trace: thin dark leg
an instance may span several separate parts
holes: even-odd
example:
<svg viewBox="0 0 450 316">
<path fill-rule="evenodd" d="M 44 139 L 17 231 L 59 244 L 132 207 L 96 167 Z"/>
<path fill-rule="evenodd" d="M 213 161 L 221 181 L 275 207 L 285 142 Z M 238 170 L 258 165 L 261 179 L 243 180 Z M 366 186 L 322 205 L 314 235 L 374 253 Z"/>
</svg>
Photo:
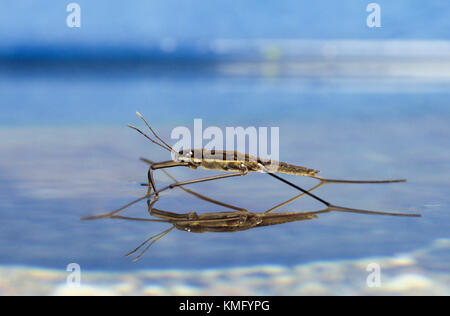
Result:
<svg viewBox="0 0 450 316">
<path fill-rule="evenodd" d="M 273 176 L 279 180 L 297 189 L 323 203 L 327 206 L 327 209 L 320 212 L 331 211 L 335 211 L 355 213 L 363 214 L 380 215 L 396 216 L 409 217 L 421 217 L 421 214 L 412 214 L 396 213 L 382 212 L 365 210 L 349 208 L 342 207 L 330 204 L 330 203 L 325 201 L 311 193 L 284 179 L 276 175 L 269 173 L 269 175 Z"/>
<path fill-rule="evenodd" d="M 284 183 L 285 183 L 308 195 L 322 203 L 327 206 L 331 206 L 332 205 L 328 202 L 302 188 L 275 174 L 271 173 L 266 173 L 269 175 Z"/>
<path fill-rule="evenodd" d="M 307 195 L 304 193 L 302 193 L 288 200 L 277 205 L 266 211 L 265 212 L 266 214 L 276 210 L 292 202 L 305 195 Z M 324 182 L 320 182 L 320 183 L 309 190 L 308 191 L 309 193 L 317 189 L 326 183 Z"/>
<path fill-rule="evenodd" d="M 226 174 L 209 177 L 191 180 L 180 182 L 174 183 L 170 185 L 169 184 L 169 188 L 179 187 L 184 185 L 198 183 L 216 180 L 221 179 L 234 177 L 239 176 L 244 176 L 248 174 L 248 170 L 243 170 L 242 172 L 236 173 Z"/>
<path fill-rule="evenodd" d="M 359 184 L 374 184 L 395 183 L 403 183 L 408 181 L 405 179 L 384 180 L 351 180 L 333 179 L 329 179 L 323 178 L 319 176 L 309 176 L 312 178 L 319 180 L 323 182 L 332 183 L 338 183 Z"/>
<path fill-rule="evenodd" d="M 309 192 L 313 191 L 317 189 L 323 185 L 327 183 L 340 183 L 361 184 L 374 184 L 393 183 L 397 183 L 406 182 L 406 179 L 390 180 L 348 180 L 332 179 L 328 179 L 317 176 L 312 176 L 312 178 L 319 180 L 320 180 L 320 183 L 308 191 Z M 306 195 L 306 193 L 302 193 L 284 202 L 279 204 L 268 210 L 264 213 L 268 213 L 273 211 L 292 202 L 305 195 Z"/>
<path fill-rule="evenodd" d="M 164 161 L 166 162 L 155 163 L 151 164 L 148 171 L 148 178 L 149 184 L 150 184 L 148 188 L 147 195 L 151 195 L 151 190 L 152 188 L 155 193 L 155 197 L 157 200 L 159 193 L 156 188 L 155 182 L 153 176 L 153 170 L 163 169 L 167 168 L 183 166 L 189 166 L 189 163 L 185 162 L 169 161 Z"/>
</svg>

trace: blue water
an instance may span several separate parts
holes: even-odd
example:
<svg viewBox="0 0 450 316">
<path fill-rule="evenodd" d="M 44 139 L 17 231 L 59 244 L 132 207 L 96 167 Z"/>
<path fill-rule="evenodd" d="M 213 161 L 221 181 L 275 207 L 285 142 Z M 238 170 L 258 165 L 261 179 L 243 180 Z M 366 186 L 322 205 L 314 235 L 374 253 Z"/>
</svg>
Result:
<svg viewBox="0 0 450 316">
<path fill-rule="evenodd" d="M 320 84 L 280 78 L 266 81 L 260 78 L 234 78 L 183 73 L 179 76 L 120 76 L 88 72 L 71 77 L 53 73 L 9 74 L 1 79 L 2 103 L 6 106 L 1 118 L 2 127 L 1 192 L 3 228 L 0 233 L 0 263 L 5 264 L 21 264 L 57 268 L 76 262 L 86 269 L 187 268 L 223 267 L 268 264 L 290 265 L 318 260 L 334 260 L 396 254 L 424 247 L 435 239 L 448 237 L 448 143 L 449 95 L 447 91 L 433 92 L 340 92 L 333 86 L 325 88 Z M 81 222 L 79 217 L 111 211 L 145 192 L 137 183 L 145 181 L 146 168 L 137 159 L 142 156 L 157 160 L 167 160 L 169 155 L 126 127 L 127 123 L 142 125 L 133 112 L 139 109 L 167 139 L 171 129 L 177 126 L 193 127 L 193 118 L 202 118 L 205 126 L 280 126 L 280 159 L 321 170 L 324 176 L 339 178 L 408 178 L 410 183 L 386 185 L 329 185 L 318 191 L 318 195 L 337 204 L 370 209 L 382 209 L 424 214 L 422 219 L 360 216 L 353 214 L 326 214 L 313 221 L 263 228 L 232 234 L 192 234 L 175 231 L 159 242 L 142 261 L 132 264 L 121 256 L 149 236 L 162 230 L 165 225 L 107 221 Z M 262 211 L 294 195 L 294 191 L 258 173 L 244 178 L 192 186 L 204 194 L 257 211 Z M 167 194 L 157 205 L 162 209 L 178 212 L 201 211 L 219 211 L 218 207 L 174 191 Z M 305 198 L 284 209 L 300 211 L 321 206 Z M 172 170 L 180 179 L 212 175 L 206 171 Z M 145 203 L 141 203 L 128 213 L 147 217 Z M 314 183 L 301 178 L 289 178 L 304 187 Z M 163 175 L 158 175 L 161 185 L 168 182 Z M 305 85 L 313 89 L 305 93 Z"/>
<path fill-rule="evenodd" d="M 450 140 L 450 92 L 449 5 L 443 2 L 378 1 L 382 8 L 382 29 L 367 29 L 365 6 L 354 1 L 282 1 L 248 1 L 232 4 L 222 1 L 145 1 L 129 3 L 79 0 L 82 10 L 82 28 L 70 29 L 65 26 L 65 3 L 23 1 L 5 2 L 0 5 L 0 189 L 0 266 L 26 266 L 62 270 L 73 261 L 86 270 L 133 272 L 140 269 L 174 268 L 179 270 L 273 265 L 289 267 L 320 261 L 332 262 L 419 252 L 438 240 L 449 240 Z M 349 207 L 423 214 L 422 219 L 323 213 L 318 219 L 228 234 L 194 234 L 175 230 L 157 243 L 140 262 L 134 263 L 122 256 L 152 235 L 168 228 L 167 224 L 105 220 L 82 223 L 80 217 L 112 211 L 146 192 L 138 183 L 146 181 L 146 166 L 139 161 L 139 156 L 162 162 L 170 156 L 125 125 L 144 126 L 134 112 L 140 111 L 166 140 L 177 125 L 193 128 L 193 119 L 201 118 L 206 126 L 280 127 L 280 160 L 320 170 L 323 177 L 349 179 L 408 179 L 407 183 L 380 185 L 325 185 L 316 195 L 335 204 Z M 222 201 L 260 213 L 298 193 L 262 173 L 244 177 L 194 185 L 190 188 Z M 225 210 L 187 195 L 178 189 L 165 193 L 156 207 L 178 213 Z M 449 273 L 448 252 L 436 251 L 418 273 L 432 279 L 435 272 Z M 285 212 L 319 209 L 322 205 L 306 197 L 283 208 Z M 176 168 L 170 171 L 181 180 L 209 176 L 216 172 Z M 123 213 L 148 218 L 144 201 Z M 311 179 L 285 176 L 304 188 L 315 185 Z M 159 186 L 170 183 L 159 171 L 155 176 Z M 163 49 L 166 42 L 175 43 L 173 52 Z"/>
</svg>

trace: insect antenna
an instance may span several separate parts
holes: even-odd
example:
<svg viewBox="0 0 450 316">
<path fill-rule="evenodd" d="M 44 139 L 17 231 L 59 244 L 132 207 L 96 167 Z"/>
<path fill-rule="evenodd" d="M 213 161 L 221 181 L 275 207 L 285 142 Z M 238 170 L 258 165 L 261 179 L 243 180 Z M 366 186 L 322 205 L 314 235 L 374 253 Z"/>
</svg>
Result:
<svg viewBox="0 0 450 316">
<path fill-rule="evenodd" d="M 135 130 L 144 136 L 153 143 L 171 152 L 176 153 L 171 147 L 168 147 L 164 144 L 162 144 L 156 141 L 142 131 L 138 128 L 130 124 L 128 124 L 128 128 L 129 127 Z"/>
<path fill-rule="evenodd" d="M 155 132 L 144 118 L 139 112 L 136 112 L 137 115 L 143 120 L 146 125 L 150 130 L 155 137 L 159 140 L 166 146 L 172 150 L 173 150 L 171 146 L 166 142 Z"/>
</svg>

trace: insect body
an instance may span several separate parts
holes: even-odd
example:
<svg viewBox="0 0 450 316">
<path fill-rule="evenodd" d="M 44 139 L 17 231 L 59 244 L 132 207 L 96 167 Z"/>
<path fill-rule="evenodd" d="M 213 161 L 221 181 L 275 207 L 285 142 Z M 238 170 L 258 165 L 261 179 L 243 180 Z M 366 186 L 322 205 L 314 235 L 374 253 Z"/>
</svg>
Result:
<svg viewBox="0 0 450 316">
<path fill-rule="evenodd" d="M 191 168 L 195 169 L 199 167 L 210 170 L 215 170 L 229 172 L 257 172 L 264 173 L 272 169 L 274 172 L 286 174 L 306 176 L 314 176 L 320 171 L 281 162 L 270 160 L 265 160 L 255 156 L 247 154 L 243 154 L 236 151 L 208 150 L 206 149 L 192 149 L 185 151 L 180 151 L 177 157 L 177 161 L 184 163 L 188 163 Z"/>
</svg>

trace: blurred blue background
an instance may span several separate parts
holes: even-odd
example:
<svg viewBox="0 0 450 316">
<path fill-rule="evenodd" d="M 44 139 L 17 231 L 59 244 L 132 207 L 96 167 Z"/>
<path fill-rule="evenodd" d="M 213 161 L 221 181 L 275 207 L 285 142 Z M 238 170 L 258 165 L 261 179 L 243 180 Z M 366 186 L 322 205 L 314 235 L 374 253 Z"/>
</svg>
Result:
<svg viewBox="0 0 450 316">
<path fill-rule="evenodd" d="M 13 267 L 64 270 L 67 263 L 76 262 L 88 271 L 132 273 L 140 269 L 215 269 L 277 265 L 290 268 L 316 262 L 338 263 L 345 259 L 354 262 L 367 258 L 396 258 L 400 253 L 411 259 L 404 270 L 395 266 L 386 276 L 387 280 L 408 276 L 408 286 L 385 288 L 385 293 L 407 294 L 425 279 L 424 294 L 448 293 L 449 183 L 450 57 L 450 4 L 443 1 L 377 1 L 381 8 L 381 28 L 369 28 L 366 23 L 368 1 L 197 1 L 77 1 L 81 8 L 81 28 L 69 28 L 66 24 L 68 1 L 16 1 L 0 3 L 0 199 L 2 227 L 0 231 L 0 274 L 6 279 Z M 409 183 L 383 186 L 329 185 L 318 191 L 318 195 L 336 204 L 352 207 L 422 213 L 423 219 L 372 217 L 348 214 L 326 214 L 314 221 L 296 223 L 228 235 L 173 232 L 162 240 L 136 265 L 121 256 L 166 226 L 108 221 L 80 222 L 79 217 L 110 211 L 144 193 L 138 182 L 145 181 L 146 167 L 137 160 L 142 156 L 155 160 L 167 160 L 169 156 L 126 127 L 127 123 L 143 126 L 133 112 L 140 111 L 167 140 L 174 126 L 192 127 L 194 118 L 202 118 L 205 126 L 280 126 L 280 160 L 321 170 L 325 178 L 407 178 Z M 260 174 L 192 187 L 207 195 L 261 212 L 296 193 Z M 217 207 L 173 191 L 157 203 L 160 208 L 175 212 L 218 211 Z M 349 294 L 367 293 L 350 277 L 364 272 L 349 272 L 338 288 L 354 289 Z M 0 284 L 0 293 L 25 292 L 20 279 Z M 206 171 L 172 170 L 181 180 L 212 175 Z M 305 198 L 284 209 L 302 211 L 321 206 Z M 55 293 L 30 281 L 28 291 L 49 294 Z M 129 213 L 146 217 L 145 202 L 132 208 Z M 268 286 L 263 294 L 287 294 L 278 288 Z M 302 186 L 312 186 L 311 180 L 288 177 Z M 250 283 L 242 285 L 247 294 L 254 294 Z M 162 185 L 169 182 L 160 174 L 156 179 Z M 317 280 L 327 288 L 329 280 Z"/>
</svg>

